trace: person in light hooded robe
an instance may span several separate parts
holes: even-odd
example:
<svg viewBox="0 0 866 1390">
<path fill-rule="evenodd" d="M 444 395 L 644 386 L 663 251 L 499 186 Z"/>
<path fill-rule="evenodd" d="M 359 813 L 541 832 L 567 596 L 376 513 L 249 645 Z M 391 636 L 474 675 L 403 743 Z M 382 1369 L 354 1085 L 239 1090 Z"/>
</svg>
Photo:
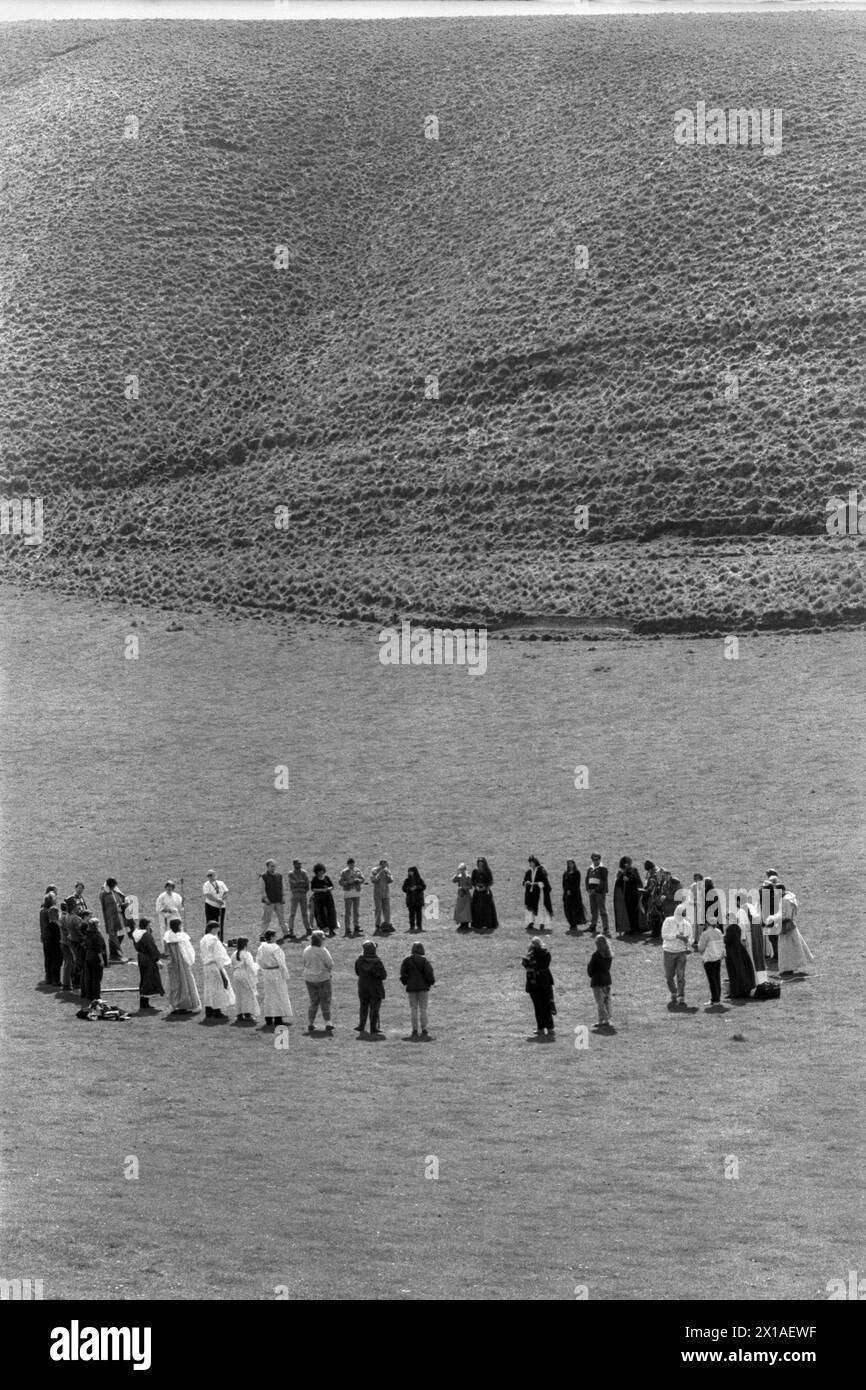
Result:
<svg viewBox="0 0 866 1390">
<path fill-rule="evenodd" d="M 268 929 L 256 955 L 256 963 L 260 969 L 263 986 L 263 1006 L 266 1026 L 291 1025 L 293 1014 L 288 988 L 290 975 L 283 950 L 275 942 L 276 932 Z"/>
<path fill-rule="evenodd" d="M 164 946 L 167 963 L 167 973 L 169 1012 L 178 1013 L 196 1013 L 202 1010 L 202 1002 L 191 968 L 195 961 L 195 950 L 188 933 L 184 930 L 180 919 L 172 918 L 164 932 Z"/>
<path fill-rule="evenodd" d="M 259 967 L 248 948 L 250 938 L 238 937 L 231 959 L 231 967 L 232 981 L 236 996 L 239 1021 L 250 1022 L 260 1019 L 260 1011 L 257 994 Z M 273 937 L 275 932 L 269 933 Z"/>
<path fill-rule="evenodd" d="M 465 932 L 471 929 L 472 880 L 465 862 L 458 864 L 457 873 L 453 876 L 452 881 L 457 887 L 457 895 L 453 914 L 453 918 L 457 925 L 457 930 Z"/>
<path fill-rule="evenodd" d="M 784 884 L 779 884 L 782 894 L 780 910 L 769 918 L 770 922 L 779 926 L 778 947 L 779 974 L 786 975 L 801 971 L 808 965 L 814 963 L 814 956 L 797 927 L 798 901 L 793 891 L 786 889 Z"/>
<path fill-rule="evenodd" d="M 220 922 L 215 918 L 206 923 L 205 932 L 199 944 L 199 950 L 204 970 L 203 995 L 206 1017 L 226 1019 L 222 1009 L 236 1004 L 236 998 L 226 970 L 230 963 L 230 956 L 218 935 Z"/>
</svg>

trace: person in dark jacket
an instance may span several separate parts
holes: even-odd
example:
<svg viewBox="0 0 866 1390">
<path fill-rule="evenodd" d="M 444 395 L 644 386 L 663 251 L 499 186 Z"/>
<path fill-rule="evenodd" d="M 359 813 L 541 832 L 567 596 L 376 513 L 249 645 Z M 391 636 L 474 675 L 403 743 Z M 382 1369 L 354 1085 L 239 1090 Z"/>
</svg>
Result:
<svg viewBox="0 0 866 1390">
<path fill-rule="evenodd" d="M 419 933 L 423 931 L 422 918 L 425 898 L 426 884 L 421 877 L 417 866 L 410 866 L 402 886 L 409 914 L 409 933 Z"/>
<path fill-rule="evenodd" d="M 544 1038 L 546 1033 L 548 1039 L 555 1039 L 554 1016 L 556 1012 L 554 997 L 554 980 L 550 970 L 551 954 L 543 945 L 537 937 L 529 944 L 528 955 L 521 960 L 526 973 L 525 990 L 529 993 L 533 1003 L 537 1026 L 536 1033 L 529 1037 L 528 1041 L 538 1041 Z"/>
<path fill-rule="evenodd" d="M 119 889 L 115 878 L 108 876 L 100 893 L 99 898 L 110 955 L 110 960 L 119 962 L 125 959 L 121 949 L 124 931 L 124 912 L 127 905 L 126 895 Z"/>
<path fill-rule="evenodd" d="M 400 979 L 408 994 L 411 1016 L 411 1034 L 402 1039 L 412 1041 L 433 1041 L 427 1030 L 428 1012 L 428 996 L 430 988 L 436 982 L 432 965 L 426 957 L 423 943 L 414 943 L 411 954 L 402 961 L 400 972 Z"/>
<path fill-rule="evenodd" d="M 366 1023 L 369 1015 L 370 1029 L 369 1038 L 378 1040 L 386 1036 L 380 1029 L 380 1005 L 385 996 L 384 982 L 387 977 L 387 972 L 383 963 L 378 957 L 376 942 L 369 940 L 364 942 L 361 955 L 355 962 L 355 972 L 358 977 L 358 991 L 360 1006 L 360 1019 L 356 1029 L 359 1036 L 366 1036 Z"/>
<path fill-rule="evenodd" d="M 139 989 L 141 1010 L 151 1010 L 150 997 L 154 995 L 164 995 L 164 989 L 160 975 L 158 963 L 163 957 L 155 942 L 148 918 L 141 917 L 136 926 L 132 928 L 129 934 L 137 953 L 140 979 Z"/>
<path fill-rule="evenodd" d="M 573 859 L 568 859 L 562 878 L 563 900 L 563 909 L 568 925 L 568 934 L 578 934 L 578 928 L 586 924 L 586 915 L 581 892 L 581 875 Z"/>
<path fill-rule="evenodd" d="M 617 935 L 636 934 L 640 931 L 639 906 L 639 894 L 643 885 L 639 874 L 630 856 L 624 856 L 620 859 L 613 892 L 614 913 Z"/>
<path fill-rule="evenodd" d="M 336 910 L 332 891 L 333 885 L 323 864 L 317 863 L 314 867 L 310 889 L 313 914 L 317 927 L 330 937 L 336 936 L 337 922 Z"/>
<path fill-rule="evenodd" d="M 46 889 L 40 909 L 39 919 L 40 927 L 40 937 L 43 953 L 45 975 L 44 984 L 61 988 L 61 974 L 63 963 L 63 956 L 61 948 L 60 913 L 58 906 L 56 886 L 49 885 Z"/>
<path fill-rule="evenodd" d="M 103 972 L 107 965 L 108 950 L 106 941 L 99 929 L 95 920 L 91 917 L 86 919 L 83 946 L 83 962 L 81 996 L 84 1000 L 92 1001 L 100 997 Z"/>
<path fill-rule="evenodd" d="M 525 928 L 528 932 L 541 931 L 549 931 L 553 912 L 550 884 L 548 874 L 535 855 L 529 856 L 527 869 L 523 877 L 525 913 Z"/>
<path fill-rule="evenodd" d="M 608 940 L 601 934 L 595 938 L 595 950 L 587 965 L 587 971 L 598 1011 L 597 1029 L 606 1028 L 611 1025 L 611 1009 L 610 1004 L 612 955 Z"/>
</svg>

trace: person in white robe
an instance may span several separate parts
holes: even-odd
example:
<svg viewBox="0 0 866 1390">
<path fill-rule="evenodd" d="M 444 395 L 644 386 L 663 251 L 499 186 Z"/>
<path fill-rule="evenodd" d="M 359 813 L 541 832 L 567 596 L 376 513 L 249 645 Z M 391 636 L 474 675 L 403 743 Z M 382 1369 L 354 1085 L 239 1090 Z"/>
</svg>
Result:
<svg viewBox="0 0 866 1390">
<path fill-rule="evenodd" d="M 248 948 L 249 938 L 239 937 L 231 957 L 231 969 L 232 981 L 236 996 L 238 1012 L 237 1019 L 243 1022 L 251 1022 L 260 1018 L 260 1011 L 257 993 L 257 985 L 260 968 Z"/>
<path fill-rule="evenodd" d="M 168 880 L 165 884 L 164 890 L 158 897 L 156 901 L 156 925 L 154 929 L 154 936 L 158 944 L 162 949 L 166 933 L 173 918 L 183 922 L 183 899 L 180 893 L 176 892 L 174 880 Z"/>
<path fill-rule="evenodd" d="M 290 975 L 283 950 L 275 943 L 276 931 L 267 930 L 256 954 L 256 963 L 260 969 L 263 988 L 263 1007 L 266 1028 L 280 1025 L 290 1025 L 293 1019 L 293 1012 L 288 989 Z"/>
<path fill-rule="evenodd" d="M 779 911 L 768 920 L 779 925 L 778 950 L 778 963 L 780 976 L 802 971 L 808 965 L 814 963 L 814 956 L 797 927 L 798 902 L 793 890 L 786 890 L 782 883 L 782 897 Z"/>
<path fill-rule="evenodd" d="M 195 960 L 195 949 L 189 936 L 183 929 L 182 922 L 176 918 L 172 918 L 164 933 L 164 951 L 166 955 L 169 1011 L 176 1013 L 190 1012 L 195 1013 L 202 1009 L 202 1001 L 192 971 Z"/>
<path fill-rule="evenodd" d="M 205 933 L 200 942 L 199 949 L 204 971 L 203 994 L 206 1017 L 226 1019 L 226 1015 L 222 1012 L 223 1008 L 234 1005 L 237 1000 L 226 970 L 230 963 L 230 956 L 218 935 L 220 924 L 217 920 L 211 920 L 206 924 Z"/>
</svg>

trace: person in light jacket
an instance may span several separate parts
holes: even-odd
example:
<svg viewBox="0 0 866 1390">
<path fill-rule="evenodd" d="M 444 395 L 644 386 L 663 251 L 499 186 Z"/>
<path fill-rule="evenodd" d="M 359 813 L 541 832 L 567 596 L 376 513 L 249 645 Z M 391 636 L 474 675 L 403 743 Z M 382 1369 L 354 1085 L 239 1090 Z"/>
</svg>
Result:
<svg viewBox="0 0 866 1390">
<path fill-rule="evenodd" d="M 388 935 L 393 933 L 394 929 L 391 922 L 390 887 L 393 877 L 386 859 L 381 859 L 378 865 L 370 872 L 370 880 L 373 885 L 373 893 L 375 920 L 374 935 Z"/>
</svg>

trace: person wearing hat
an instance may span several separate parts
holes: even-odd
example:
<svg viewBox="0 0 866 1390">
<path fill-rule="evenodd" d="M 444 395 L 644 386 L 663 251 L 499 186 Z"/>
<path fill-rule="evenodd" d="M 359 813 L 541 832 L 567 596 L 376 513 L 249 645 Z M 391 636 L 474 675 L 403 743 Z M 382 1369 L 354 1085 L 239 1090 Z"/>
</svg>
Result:
<svg viewBox="0 0 866 1390">
<path fill-rule="evenodd" d="M 183 898 L 175 889 L 175 882 L 171 880 L 166 880 L 163 891 L 158 897 L 155 904 L 158 926 L 157 944 L 164 950 L 165 934 L 173 920 L 183 921 Z"/>
<path fill-rule="evenodd" d="M 214 869 L 210 869 L 202 889 L 204 898 L 206 929 L 208 923 L 215 922 L 219 930 L 219 941 L 223 942 L 226 905 L 226 898 L 229 891 L 225 883 L 218 879 Z"/>
<path fill-rule="evenodd" d="M 610 936 L 606 899 L 608 888 L 608 869 L 603 865 L 600 853 L 592 853 L 590 866 L 585 876 L 585 885 L 589 899 L 590 913 L 590 929 L 593 935 L 597 934 L 597 924 L 600 916 L 604 936 Z"/>
<path fill-rule="evenodd" d="M 403 960 L 400 970 L 400 979 L 408 994 L 411 1019 L 411 1034 L 402 1040 L 429 1042 L 433 1040 L 427 1029 L 428 1015 L 428 997 L 431 986 L 435 984 L 435 976 L 432 965 L 427 959 L 423 943 L 414 943 L 410 954 Z"/>
<path fill-rule="evenodd" d="M 121 962 L 126 960 L 121 949 L 124 931 L 123 922 L 127 900 L 126 895 L 119 889 L 116 878 L 107 877 L 99 896 L 108 946 L 110 962 Z"/>
<path fill-rule="evenodd" d="M 551 958 L 551 951 L 536 937 L 529 944 L 527 956 L 523 958 L 522 963 L 526 973 L 525 982 L 525 991 L 529 993 L 533 1003 L 537 1026 L 536 1033 L 529 1036 L 528 1041 L 539 1041 L 545 1038 L 545 1032 L 549 1041 L 555 1038 L 554 1016 L 556 1012 L 554 997 L 554 979 L 550 970 Z"/>
<path fill-rule="evenodd" d="M 304 929 L 304 938 L 311 937 L 311 931 L 308 915 L 308 899 L 310 887 L 310 881 L 309 877 L 302 867 L 302 862 L 296 859 L 292 861 L 293 868 L 288 875 L 290 898 L 290 904 L 288 928 L 290 939 L 297 940 L 294 929 L 294 924 L 299 908 Z"/>
<path fill-rule="evenodd" d="M 303 978 L 307 988 L 309 999 L 307 1034 L 315 1034 L 315 1021 L 319 1008 L 321 1008 L 326 1034 L 331 1035 L 333 1031 L 331 1016 L 333 957 L 324 945 L 324 933 L 318 928 L 312 932 L 310 943 L 302 953 Z"/>
<path fill-rule="evenodd" d="M 371 1040 L 378 1040 L 386 1036 L 380 1029 L 380 1010 L 381 1002 L 385 997 L 384 981 L 387 977 L 387 972 L 383 963 L 378 957 L 376 941 L 369 940 L 364 942 L 361 955 L 355 962 L 355 972 L 358 978 L 358 990 L 360 1010 L 359 1024 L 355 1026 L 359 1037 L 369 1036 Z M 366 1029 L 368 1015 L 370 1024 L 370 1032 L 367 1036 Z"/>
</svg>

